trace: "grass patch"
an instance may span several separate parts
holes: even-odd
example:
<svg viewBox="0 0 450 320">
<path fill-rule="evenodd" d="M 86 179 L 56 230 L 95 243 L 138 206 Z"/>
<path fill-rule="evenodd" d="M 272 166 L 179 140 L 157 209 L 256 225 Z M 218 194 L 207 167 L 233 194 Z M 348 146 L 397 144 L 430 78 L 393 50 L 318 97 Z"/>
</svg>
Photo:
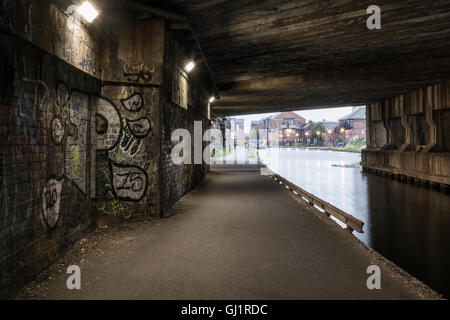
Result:
<svg viewBox="0 0 450 320">
<path fill-rule="evenodd" d="M 257 158 L 257 150 L 255 148 L 251 147 L 249 147 L 249 156 L 252 160 L 253 159 Z"/>
<path fill-rule="evenodd" d="M 221 151 L 216 153 L 217 154 L 211 154 L 212 158 L 223 157 L 224 157 L 230 154 L 231 152 L 231 150 L 224 150 L 226 149 L 222 150 Z"/>
</svg>

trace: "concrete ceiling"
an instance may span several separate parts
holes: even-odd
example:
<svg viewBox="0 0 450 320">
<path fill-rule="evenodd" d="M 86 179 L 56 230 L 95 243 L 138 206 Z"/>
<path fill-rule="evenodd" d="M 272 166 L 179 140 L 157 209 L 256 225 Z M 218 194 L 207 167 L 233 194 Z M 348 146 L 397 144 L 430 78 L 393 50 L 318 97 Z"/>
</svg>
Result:
<svg viewBox="0 0 450 320">
<path fill-rule="evenodd" d="M 197 36 L 218 88 L 221 98 L 213 104 L 213 113 L 217 115 L 231 115 L 365 104 L 415 89 L 430 83 L 450 79 L 450 0 L 425 1 L 421 0 L 379 0 L 375 1 L 345 0 L 143 0 L 139 3 L 158 7 L 182 15 L 189 21 Z M 368 30 L 366 26 L 367 8 L 375 3 L 382 8 L 382 30 Z"/>
</svg>

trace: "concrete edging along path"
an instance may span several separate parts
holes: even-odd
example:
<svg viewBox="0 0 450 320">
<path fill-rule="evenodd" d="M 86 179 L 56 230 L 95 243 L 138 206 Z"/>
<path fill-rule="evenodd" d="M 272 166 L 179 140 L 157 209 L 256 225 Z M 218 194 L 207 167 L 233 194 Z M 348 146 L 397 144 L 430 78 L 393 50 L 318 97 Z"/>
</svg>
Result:
<svg viewBox="0 0 450 320">
<path fill-rule="evenodd" d="M 103 234 L 97 240 L 95 233 L 80 244 L 52 270 L 44 276 L 39 288 L 34 285 L 24 291 L 20 298 L 43 299 L 439 299 L 437 294 L 368 248 L 333 222 L 322 219 L 311 208 L 297 201 L 269 178 L 260 175 L 259 166 L 243 165 L 233 167 L 217 166 L 197 189 L 183 198 L 172 210 L 173 216 L 167 219 L 139 223 L 98 231 Z M 82 273 L 82 291 L 67 291 L 65 268 L 74 263 L 80 265 Z M 368 290 L 366 268 L 374 264 L 379 265 L 382 273 L 381 290 Z"/>
</svg>

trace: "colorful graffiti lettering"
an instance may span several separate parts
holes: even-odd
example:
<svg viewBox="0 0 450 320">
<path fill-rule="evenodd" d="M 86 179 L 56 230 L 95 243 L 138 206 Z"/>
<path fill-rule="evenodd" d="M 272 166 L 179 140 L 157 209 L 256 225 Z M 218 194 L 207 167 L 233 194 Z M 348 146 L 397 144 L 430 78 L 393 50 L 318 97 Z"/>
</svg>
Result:
<svg viewBox="0 0 450 320">
<path fill-rule="evenodd" d="M 15 148 L 18 153 L 22 154 L 25 158 L 29 167 L 33 171 L 38 169 L 39 163 L 35 161 L 35 155 L 38 154 L 43 143 L 42 139 L 44 130 L 43 122 L 41 118 L 42 110 L 44 109 L 48 93 L 46 85 L 39 81 L 35 81 L 24 78 L 19 87 L 19 93 L 14 106 L 6 110 L 5 118 L 6 132 L 3 134 L 7 144 Z"/>
</svg>

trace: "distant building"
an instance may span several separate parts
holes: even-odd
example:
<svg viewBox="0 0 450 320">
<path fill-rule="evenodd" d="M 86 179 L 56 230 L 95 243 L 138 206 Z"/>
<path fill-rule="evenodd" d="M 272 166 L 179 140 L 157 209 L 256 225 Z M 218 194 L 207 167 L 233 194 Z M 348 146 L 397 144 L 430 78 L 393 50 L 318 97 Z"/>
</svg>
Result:
<svg viewBox="0 0 450 320">
<path fill-rule="evenodd" d="M 232 143 L 235 147 L 238 145 L 243 145 L 245 138 L 245 121 L 244 119 L 230 118 L 230 122 L 231 134 Z"/>
<path fill-rule="evenodd" d="M 340 119 L 339 120 L 339 125 L 338 132 L 341 138 L 343 138 L 347 142 L 355 140 L 361 138 L 366 139 L 366 107 L 362 107 L 356 109 L 350 114 Z"/>
<path fill-rule="evenodd" d="M 213 129 L 217 129 L 221 131 L 223 138 L 223 148 L 225 149 L 229 148 L 229 147 L 232 142 L 233 141 L 227 141 L 229 140 L 226 134 L 227 130 L 231 130 L 231 124 L 230 119 L 226 118 L 217 117 L 213 119 L 212 126 Z"/>
<path fill-rule="evenodd" d="M 310 121 L 306 124 L 301 127 L 300 132 L 300 141 L 302 144 L 309 145 L 313 144 L 315 145 L 320 143 L 326 145 L 333 145 L 338 137 L 338 134 L 336 134 L 336 130 L 339 126 L 339 122 L 333 122 L 322 120 L 321 124 L 323 124 L 325 128 L 325 132 L 321 133 L 321 139 L 317 139 L 317 135 L 312 131 L 317 124 L 316 122 Z"/>
<path fill-rule="evenodd" d="M 286 112 L 284 113 L 279 113 L 275 115 L 262 119 L 258 121 L 252 121 L 251 126 L 252 130 L 265 130 L 267 137 L 259 137 L 263 144 L 268 141 L 273 141 L 277 140 L 283 145 L 296 143 L 300 141 L 301 129 L 306 123 L 306 119 L 305 119 L 294 112 Z"/>
<path fill-rule="evenodd" d="M 299 128 L 307 121 L 302 117 L 298 115 L 294 112 L 286 112 L 284 113 L 279 113 L 275 115 L 262 119 L 258 121 L 252 121 L 252 129 L 268 129 L 272 130 L 276 129 Z"/>
<path fill-rule="evenodd" d="M 327 146 L 334 145 L 337 143 L 337 139 L 339 138 L 339 122 L 332 122 L 324 120 L 322 122 L 325 128 L 326 132 L 322 134 L 323 144 Z"/>
<path fill-rule="evenodd" d="M 312 135 L 312 130 L 315 125 L 316 124 L 312 121 L 308 121 L 310 122 L 304 124 L 300 129 L 300 142 L 305 145 L 306 145 L 310 144 Z"/>
</svg>

